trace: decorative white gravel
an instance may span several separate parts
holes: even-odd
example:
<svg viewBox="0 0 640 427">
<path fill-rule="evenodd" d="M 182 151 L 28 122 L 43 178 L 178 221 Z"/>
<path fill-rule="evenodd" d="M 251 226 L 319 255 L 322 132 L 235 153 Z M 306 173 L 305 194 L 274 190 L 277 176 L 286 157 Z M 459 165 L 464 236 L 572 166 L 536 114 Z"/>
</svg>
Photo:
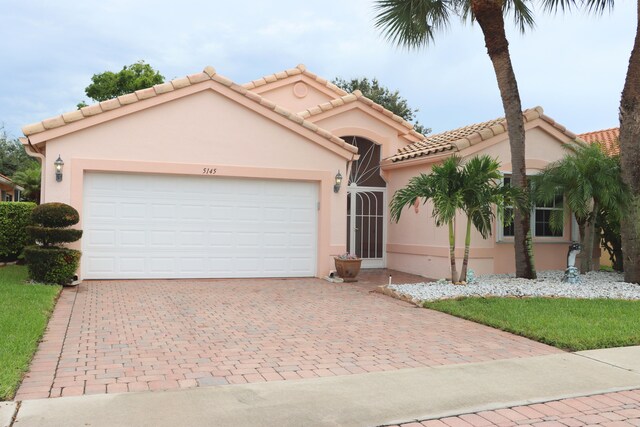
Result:
<svg viewBox="0 0 640 427">
<path fill-rule="evenodd" d="M 565 272 L 561 271 L 543 271 L 538 273 L 538 280 L 518 279 L 512 275 L 502 274 L 478 276 L 474 284 L 460 285 L 454 285 L 443 280 L 436 282 L 429 282 L 413 284 L 392 284 L 390 288 L 415 300 L 430 301 L 468 296 L 483 297 L 487 296 L 536 297 L 558 297 L 591 299 L 600 298 L 613 299 L 640 300 L 640 285 L 625 283 L 622 274 L 613 272 L 590 272 L 580 276 L 581 284 L 571 284 L 560 282 Z"/>
</svg>

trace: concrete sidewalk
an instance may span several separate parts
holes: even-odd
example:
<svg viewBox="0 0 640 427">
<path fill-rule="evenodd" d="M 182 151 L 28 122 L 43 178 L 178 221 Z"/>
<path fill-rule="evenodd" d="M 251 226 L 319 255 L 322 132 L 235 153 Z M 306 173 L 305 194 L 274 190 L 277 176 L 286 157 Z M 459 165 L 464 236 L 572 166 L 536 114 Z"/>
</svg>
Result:
<svg viewBox="0 0 640 427">
<path fill-rule="evenodd" d="M 629 389 L 640 388 L 640 347 L 624 348 L 571 353 L 459 365 L 455 365 L 303 380 L 239 385 L 229 385 L 180 391 L 115 394 L 22 401 L 16 416 L 15 427 L 42 426 L 173 426 L 178 425 L 201 426 L 209 425 L 224 426 L 372 426 L 426 419 L 585 395 Z"/>
</svg>

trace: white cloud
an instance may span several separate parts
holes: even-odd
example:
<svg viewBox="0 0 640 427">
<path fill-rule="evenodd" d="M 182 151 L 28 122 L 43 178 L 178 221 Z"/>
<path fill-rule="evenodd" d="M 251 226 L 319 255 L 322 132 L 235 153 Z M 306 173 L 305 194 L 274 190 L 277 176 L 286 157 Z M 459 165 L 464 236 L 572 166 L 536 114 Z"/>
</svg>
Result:
<svg viewBox="0 0 640 427">
<path fill-rule="evenodd" d="M 447 31 L 439 35 L 434 45 L 419 51 L 406 51 L 390 45 L 373 27 L 373 2 L 368 0 L 305 2 L 286 0 L 271 2 L 240 0 L 230 3 L 203 1 L 176 3 L 166 7 L 156 1 L 105 0 L 100 2 L 42 1 L 10 1 L 3 4 L 3 25 L 0 31 L 0 47 L 5 65 L 0 69 L 0 120 L 15 137 L 22 125 L 73 109 L 78 101 L 85 98 L 83 91 L 93 73 L 116 69 L 143 58 L 170 79 L 199 71 L 206 65 L 212 65 L 221 73 L 240 83 L 302 63 L 325 78 L 360 76 L 378 77 L 386 86 L 398 89 L 419 111 L 419 122 L 439 131 L 503 115 L 493 71 L 478 27 L 453 21 Z M 523 36 L 513 30 L 509 31 L 511 52 L 524 106 L 543 105 L 548 114 L 577 133 L 617 125 L 618 103 L 635 29 L 634 3 L 619 3 L 613 13 L 596 16 L 575 12 L 570 15 L 549 16 L 536 12 L 538 27 Z"/>
</svg>

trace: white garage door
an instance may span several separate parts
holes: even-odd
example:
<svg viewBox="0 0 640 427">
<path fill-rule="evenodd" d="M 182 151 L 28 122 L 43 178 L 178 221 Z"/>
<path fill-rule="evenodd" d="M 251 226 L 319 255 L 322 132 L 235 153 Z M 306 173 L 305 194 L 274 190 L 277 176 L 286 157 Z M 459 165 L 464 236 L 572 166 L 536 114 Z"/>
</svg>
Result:
<svg viewBox="0 0 640 427">
<path fill-rule="evenodd" d="M 189 176 L 133 174 L 86 173 L 84 185 L 82 274 L 85 279 L 134 278 L 220 278 L 243 277 L 293 277 L 314 276 L 316 272 L 317 226 L 317 186 L 313 183 L 288 181 L 222 178 L 215 176 Z"/>
</svg>

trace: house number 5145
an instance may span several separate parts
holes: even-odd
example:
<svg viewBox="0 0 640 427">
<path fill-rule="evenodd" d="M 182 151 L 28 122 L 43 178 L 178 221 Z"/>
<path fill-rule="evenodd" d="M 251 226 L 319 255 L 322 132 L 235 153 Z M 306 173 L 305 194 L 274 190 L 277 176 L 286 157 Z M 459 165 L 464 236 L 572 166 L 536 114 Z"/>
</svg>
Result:
<svg viewBox="0 0 640 427">
<path fill-rule="evenodd" d="M 215 168 L 210 168 L 206 167 L 202 169 L 202 174 L 211 175 L 213 175 L 217 173 L 217 169 Z"/>
</svg>

